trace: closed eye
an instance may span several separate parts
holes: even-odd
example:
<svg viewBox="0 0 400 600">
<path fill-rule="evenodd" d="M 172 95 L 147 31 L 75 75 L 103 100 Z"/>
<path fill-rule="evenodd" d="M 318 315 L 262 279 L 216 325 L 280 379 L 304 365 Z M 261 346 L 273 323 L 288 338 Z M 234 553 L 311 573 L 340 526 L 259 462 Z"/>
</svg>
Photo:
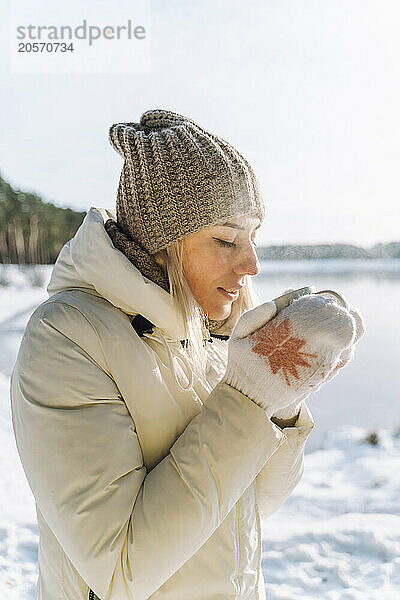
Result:
<svg viewBox="0 0 400 600">
<path fill-rule="evenodd" d="M 214 239 L 222 245 L 226 247 L 234 247 L 237 245 L 233 242 L 231 242 L 217 238 L 214 237 L 213 239 Z M 253 246 L 256 247 L 257 247 L 257 243 L 253 240 L 251 240 Z"/>
<path fill-rule="evenodd" d="M 213 237 L 215 238 L 212 239 L 214 239 L 223 246 L 232 247 L 236 246 L 237 245 L 233 242 L 228 242 L 228 241 Z"/>
</svg>

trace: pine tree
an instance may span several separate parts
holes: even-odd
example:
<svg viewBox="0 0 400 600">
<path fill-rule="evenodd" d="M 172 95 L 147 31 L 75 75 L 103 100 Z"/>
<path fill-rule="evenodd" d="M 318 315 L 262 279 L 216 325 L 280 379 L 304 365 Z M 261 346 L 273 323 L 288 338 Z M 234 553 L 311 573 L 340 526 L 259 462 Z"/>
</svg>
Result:
<svg viewBox="0 0 400 600">
<path fill-rule="evenodd" d="M 65 242 L 72 238 L 80 225 L 86 213 L 58 207 L 51 203 L 43 202 L 38 195 L 15 189 L 0 176 L 0 263 L 30 264 L 48 264 L 54 262 Z"/>
</svg>

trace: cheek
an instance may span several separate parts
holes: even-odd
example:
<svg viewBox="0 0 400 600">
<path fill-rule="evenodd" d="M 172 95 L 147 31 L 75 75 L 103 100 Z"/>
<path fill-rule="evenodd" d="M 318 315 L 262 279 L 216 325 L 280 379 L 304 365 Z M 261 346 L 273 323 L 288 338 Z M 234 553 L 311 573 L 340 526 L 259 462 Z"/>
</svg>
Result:
<svg viewBox="0 0 400 600">
<path fill-rule="evenodd" d="M 195 296 L 203 296 L 222 283 L 224 274 L 227 268 L 227 259 L 223 254 L 217 250 L 212 252 L 208 250 L 201 250 L 197 249 L 197 251 L 188 256 L 185 269 L 186 277 L 191 288 Z"/>
</svg>

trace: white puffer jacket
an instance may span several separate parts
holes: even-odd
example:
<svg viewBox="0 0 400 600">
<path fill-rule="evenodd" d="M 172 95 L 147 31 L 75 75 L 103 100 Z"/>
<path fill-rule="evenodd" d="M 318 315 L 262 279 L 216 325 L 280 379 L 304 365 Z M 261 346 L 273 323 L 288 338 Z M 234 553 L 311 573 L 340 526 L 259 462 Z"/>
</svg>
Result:
<svg viewBox="0 0 400 600">
<path fill-rule="evenodd" d="M 26 328 L 11 381 L 11 398 L 14 430 L 20 456 L 36 502 L 40 534 L 38 582 L 36 600 L 84 600 L 97 596 L 102 600 L 229 600 L 265 599 L 261 562 L 260 512 L 264 518 L 276 510 L 290 494 L 302 475 L 305 442 L 314 424 L 305 402 L 295 427 L 281 429 L 266 418 L 264 411 L 247 397 L 226 384 L 218 383 L 225 369 L 228 342 L 215 339 L 209 345 L 208 382 L 194 381 L 193 389 L 183 390 L 188 381 L 188 362 L 179 340 L 184 338 L 183 326 L 171 296 L 146 278 L 112 244 L 104 228 L 104 221 L 115 214 L 105 210 L 92 208 L 74 238 L 63 249 L 57 261 L 48 290 L 51 297 L 36 309 Z M 140 337 L 132 327 L 132 317 L 139 313 L 156 325 L 153 332 Z"/>
</svg>

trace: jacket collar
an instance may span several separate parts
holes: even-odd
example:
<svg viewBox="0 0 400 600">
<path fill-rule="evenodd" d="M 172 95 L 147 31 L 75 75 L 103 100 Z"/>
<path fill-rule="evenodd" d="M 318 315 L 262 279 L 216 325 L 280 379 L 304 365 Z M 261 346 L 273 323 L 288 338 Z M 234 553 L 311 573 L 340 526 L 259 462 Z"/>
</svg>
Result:
<svg viewBox="0 0 400 600">
<path fill-rule="evenodd" d="M 66 289 L 77 288 L 95 292 L 129 315 L 141 314 L 158 328 L 164 335 L 177 340 L 184 339 L 185 335 L 184 323 L 173 297 L 162 288 L 142 275 L 138 269 L 126 258 L 124 254 L 115 248 L 104 227 L 105 221 L 110 218 L 115 219 L 115 212 L 105 209 L 91 207 L 76 234 L 62 249 L 54 267 L 47 290 L 50 296 Z"/>
</svg>

